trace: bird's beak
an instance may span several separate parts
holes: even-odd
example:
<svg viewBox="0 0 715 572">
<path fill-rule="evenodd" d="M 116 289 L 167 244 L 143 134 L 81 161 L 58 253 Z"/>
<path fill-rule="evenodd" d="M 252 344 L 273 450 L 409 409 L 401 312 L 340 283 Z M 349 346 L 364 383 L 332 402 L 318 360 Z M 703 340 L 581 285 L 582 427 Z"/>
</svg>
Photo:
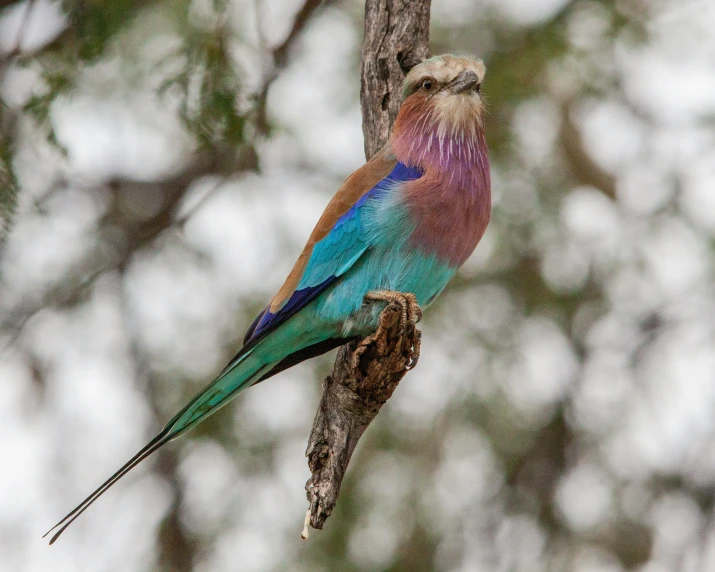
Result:
<svg viewBox="0 0 715 572">
<path fill-rule="evenodd" d="M 446 86 L 455 94 L 466 92 L 473 89 L 479 82 L 478 76 L 472 70 L 465 70 L 458 75 L 454 80 Z"/>
</svg>

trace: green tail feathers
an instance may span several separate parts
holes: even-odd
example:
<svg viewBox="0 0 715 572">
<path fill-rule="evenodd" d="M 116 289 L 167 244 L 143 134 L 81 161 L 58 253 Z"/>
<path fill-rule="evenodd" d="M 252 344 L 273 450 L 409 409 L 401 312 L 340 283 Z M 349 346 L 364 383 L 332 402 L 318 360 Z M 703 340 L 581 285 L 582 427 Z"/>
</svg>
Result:
<svg viewBox="0 0 715 572">
<path fill-rule="evenodd" d="M 59 527 L 58 531 L 51 537 L 50 544 L 54 543 L 64 530 L 106 491 L 133 468 L 163 445 L 183 434 L 233 399 L 243 390 L 251 386 L 276 364 L 274 362 L 267 365 L 255 354 L 260 352 L 261 343 L 253 347 L 246 346 L 221 374 L 218 378 L 199 394 L 164 426 L 161 432 L 114 474 L 43 536 L 43 538 Z"/>
<path fill-rule="evenodd" d="M 272 363 L 266 365 L 251 354 L 258 348 L 252 348 L 240 356 L 225 369 L 219 377 L 200 393 L 186 406 L 166 424 L 164 430 L 168 430 L 171 434 L 173 439 L 184 433 L 228 403 L 242 391 L 254 384 L 268 371 L 276 364 Z"/>
</svg>

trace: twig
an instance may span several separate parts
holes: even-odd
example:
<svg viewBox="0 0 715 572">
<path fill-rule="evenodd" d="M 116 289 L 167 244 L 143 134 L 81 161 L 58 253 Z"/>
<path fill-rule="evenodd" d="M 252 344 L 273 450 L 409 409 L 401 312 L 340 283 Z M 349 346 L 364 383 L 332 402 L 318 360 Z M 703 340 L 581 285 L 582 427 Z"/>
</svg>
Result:
<svg viewBox="0 0 715 572">
<path fill-rule="evenodd" d="M 572 117 L 570 105 L 564 102 L 561 106 L 561 128 L 560 137 L 565 157 L 572 173 L 580 183 L 590 185 L 599 190 L 611 199 L 616 199 L 616 178 L 610 173 L 601 168 L 592 158 L 586 149 L 580 133 Z"/>
<path fill-rule="evenodd" d="M 267 98 L 269 89 L 277 77 L 280 70 L 284 68 L 287 63 L 289 53 L 295 41 L 300 35 L 311 18 L 319 10 L 335 2 L 335 0 L 306 0 L 296 14 L 291 28 L 284 40 L 268 52 L 271 67 L 265 73 L 261 88 L 256 96 L 257 102 L 256 106 L 255 119 L 257 130 L 264 135 L 269 132 L 269 124 L 267 116 Z M 261 30 L 259 9 L 257 5 L 257 26 L 261 47 L 265 46 L 266 42 Z"/>
<path fill-rule="evenodd" d="M 11 56 L 19 55 L 22 51 L 22 45 L 30 18 L 31 15 L 34 9 L 35 0 L 28 0 L 16 36 L 13 48 L 10 53 Z"/>
</svg>

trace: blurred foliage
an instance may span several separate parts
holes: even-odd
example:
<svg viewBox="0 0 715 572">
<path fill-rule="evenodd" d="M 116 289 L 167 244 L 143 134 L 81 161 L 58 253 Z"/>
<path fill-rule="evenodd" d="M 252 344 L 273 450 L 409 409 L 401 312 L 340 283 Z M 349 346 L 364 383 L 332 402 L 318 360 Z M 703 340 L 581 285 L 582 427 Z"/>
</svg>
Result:
<svg viewBox="0 0 715 572">
<path fill-rule="evenodd" d="M 59 144 L 50 119 L 51 107 L 62 96 L 72 97 L 83 71 L 97 63 L 110 58 L 130 60 L 139 56 L 131 53 L 138 35 L 131 30 L 157 19 L 167 28 L 163 31 L 178 35 L 179 41 L 175 49 L 158 61 L 148 73 L 164 78 L 156 87 L 157 97 L 181 99 L 180 117 L 200 148 L 206 150 L 217 145 L 239 148 L 245 141 L 245 128 L 248 114 L 255 111 L 248 102 L 240 106 L 239 97 L 243 94 L 237 65 L 230 52 L 237 33 L 226 23 L 229 6 L 227 0 L 214 0 L 199 11 L 199 16 L 192 12 L 190 0 L 65 0 L 61 3 L 67 19 L 66 28 L 47 45 L 37 51 L 22 53 L 17 47 L 3 58 L 0 53 L 0 75 L 9 62 L 26 69 L 39 66 L 42 88 L 33 92 L 21 110 L 25 117 L 32 118 L 46 133 L 47 141 L 61 153 L 66 155 L 66 150 Z M 17 120 L 9 110 L 0 108 L 6 119 L 0 125 L 0 186 L 1 215 L 7 232 L 10 225 L 17 195 L 17 185 L 12 166 L 12 141 L 10 124 L 15 125 Z"/>
<path fill-rule="evenodd" d="M 0 138 L 0 219 L 2 226 L 0 229 L 0 246 L 4 242 L 4 238 L 9 231 L 11 226 L 17 202 L 18 188 L 18 182 L 12 167 L 12 153 L 11 142 L 9 138 Z M 0 113 L 2 113 L 2 108 L 0 105 Z"/>
<path fill-rule="evenodd" d="M 178 26 L 186 39 L 178 51 L 166 59 L 177 58 L 181 60 L 180 71 L 163 82 L 158 93 L 163 94 L 173 88 L 177 89 L 181 98 L 181 117 L 189 129 L 198 139 L 202 145 L 207 146 L 224 140 L 233 145 L 238 145 L 244 141 L 244 127 L 246 118 L 238 112 L 237 96 L 241 93 L 241 85 L 229 53 L 231 36 L 231 31 L 220 23 L 212 30 L 195 29 L 185 20 L 181 20 Z M 220 11 L 225 11 L 226 7 L 222 6 Z M 185 13 L 179 9 L 178 13 Z"/>
<path fill-rule="evenodd" d="M 90 62 L 102 56 L 109 41 L 118 33 L 124 29 L 133 18 L 137 17 L 138 12 L 144 3 L 139 1 L 131 0 L 63 0 L 62 5 L 68 17 L 69 24 L 63 38 L 57 44 L 57 49 L 62 51 L 61 56 L 75 58 L 83 62 Z"/>
<path fill-rule="evenodd" d="M 39 52 L 19 56 L 18 65 L 41 64 L 45 91 L 33 95 L 23 109 L 46 127 L 50 106 L 60 96 L 72 91 L 82 70 L 105 57 L 132 58 L 117 36 L 131 36 L 131 30 L 159 17 L 181 41 L 174 51 L 163 58 L 151 72 L 162 75 L 165 68 L 179 70 L 160 82 L 156 95 L 165 96 L 169 91 L 181 97 L 181 118 L 203 147 L 223 141 L 237 146 L 244 141 L 245 109 L 240 112 L 237 97 L 242 93 L 236 64 L 230 55 L 231 43 L 236 40 L 235 33 L 225 22 L 229 4 L 224 0 L 214 0 L 199 17 L 191 13 L 189 0 L 156 1 L 144 0 L 65 0 L 62 5 L 67 15 L 67 26 L 60 36 Z M 51 142 L 56 143 L 51 127 L 48 132 Z"/>
</svg>

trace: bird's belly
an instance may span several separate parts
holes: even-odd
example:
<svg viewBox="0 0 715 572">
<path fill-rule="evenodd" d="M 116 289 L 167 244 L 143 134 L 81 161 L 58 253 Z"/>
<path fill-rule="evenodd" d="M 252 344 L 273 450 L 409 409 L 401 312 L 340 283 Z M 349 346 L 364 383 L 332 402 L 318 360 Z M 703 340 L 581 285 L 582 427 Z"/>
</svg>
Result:
<svg viewBox="0 0 715 572">
<path fill-rule="evenodd" d="M 373 248 L 362 257 L 339 281 L 332 289 L 317 299 L 319 313 L 327 318 L 343 324 L 343 335 L 364 335 L 375 329 L 380 311 L 385 303 L 376 303 L 364 307 L 363 300 L 368 292 L 376 290 L 390 290 L 415 294 L 418 302 L 423 308 L 430 304 L 442 290 L 457 270 L 433 256 L 429 256 L 401 245 L 396 245 L 391 247 Z"/>
</svg>

